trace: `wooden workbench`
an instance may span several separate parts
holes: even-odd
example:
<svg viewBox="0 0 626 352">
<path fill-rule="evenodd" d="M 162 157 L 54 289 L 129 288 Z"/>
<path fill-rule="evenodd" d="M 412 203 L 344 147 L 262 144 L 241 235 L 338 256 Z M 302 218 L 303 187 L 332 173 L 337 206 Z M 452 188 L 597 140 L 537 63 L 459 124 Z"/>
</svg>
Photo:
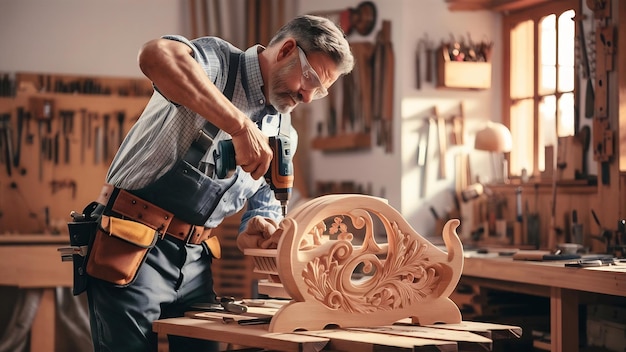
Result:
<svg viewBox="0 0 626 352">
<path fill-rule="evenodd" d="M 224 344 L 230 345 L 260 348 L 273 351 L 379 351 L 442 351 L 455 352 L 460 350 L 467 351 L 488 351 L 492 350 L 494 340 L 519 338 L 522 333 L 521 328 L 515 326 L 473 322 L 463 322 L 459 324 L 443 324 L 427 326 L 417 326 L 410 324 L 410 319 L 402 320 L 393 325 L 385 326 L 342 329 L 330 329 L 318 331 L 301 331 L 290 333 L 269 333 L 268 328 L 269 324 L 253 325 L 239 325 L 237 321 L 246 319 L 246 317 L 224 313 L 209 313 L 189 312 L 186 317 L 158 320 L 154 322 L 153 327 L 159 338 L 159 352 L 169 352 L 168 335 L 204 339 L 216 340 Z M 250 317 L 271 317 L 277 309 L 254 309 Z"/>
<path fill-rule="evenodd" d="M 466 251 L 462 278 L 471 280 L 478 285 L 506 291 L 512 291 L 550 298 L 550 320 L 551 352 L 577 352 L 579 348 L 579 325 L 578 306 L 587 302 L 593 296 L 602 295 L 602 299 L 608 303 L 613 299 L 626 297 L 626 264 L 585 268 L 565 267 L 563 261 L 528 261 L 514 260 L 510 257 L 500 256 L 496 253 L 481 254 Z"/>
<path fill-rule="evenodd" d="M 68 245 L 69 241 L 67 235 L 23 235 L 0 235 L 0 285 L 17 287 L 24 289 L 42 289 L 43 292 L 39 307 L 31 328 L 31 336 L 30 347 L 31 351 L 55 351 L 55 287 L 72 287 L 73 283 L 72 264 L 62 261 L 57 248 Z"/>
</svg>

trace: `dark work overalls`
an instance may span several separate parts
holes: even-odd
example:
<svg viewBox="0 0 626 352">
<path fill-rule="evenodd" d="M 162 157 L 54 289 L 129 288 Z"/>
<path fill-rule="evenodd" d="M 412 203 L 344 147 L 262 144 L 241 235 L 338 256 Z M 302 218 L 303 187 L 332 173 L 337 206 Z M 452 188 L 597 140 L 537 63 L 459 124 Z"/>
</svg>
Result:
<svg viewBox="0 0 626 352">
<path fill-rule="evenodd" d="M 206 246 L 186 244 L 182 241 L 166 236 L 151 249 L 134 282 L 126 287 L 117 287 L 107 282 L 95 279 L 91 280 L 87 288 L 89 303 L 92 335 L 96 351 L 142 351 L 146 349 L 146 340 L 151 351 L 156 351 L 156 336 L 152 331 L 152 322 L 157 319 L 182 316 L 193 303 L 215 300 L 211 268 L 212 255 Z M 202 138 L 193 143 L 185 157 L 163 176 L 148 186 L 129 192 L 169 212 L 191 224 L 203 225 L 215 208 L 221 197 L 235 180 L 225 184 L 214 181 L 198 168 L 199 163 L 218 130 L 212 125 L 207 123 L 204 130 L 210 139 Z M 170 347 L 172 351 L 217 351 L 217 344 L 213 342 L 170 337 Z M 229 73 L 224 95 L 231 99 L 241 54 L 231 53 Z"/>
</svg>

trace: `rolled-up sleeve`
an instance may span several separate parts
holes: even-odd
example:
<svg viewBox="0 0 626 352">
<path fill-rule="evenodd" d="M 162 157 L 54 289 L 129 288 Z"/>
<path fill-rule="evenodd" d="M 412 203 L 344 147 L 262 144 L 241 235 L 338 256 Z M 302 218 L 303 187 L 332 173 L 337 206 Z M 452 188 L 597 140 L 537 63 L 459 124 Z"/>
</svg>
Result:
<svg viewBox="0 0 626 352">
<path fill-rule="evenodd" d="M 268 184 L 264 182 L 264 185 L 260 187 L 254 195 L 248 199 L 247 208 L 242 217 L 239 233 L 241 233 L 246 227 L 249 220 L 253 217 L 258 215 L 266 218 L 270 218 L 278 222 L 283 219 L 280 202 L 275 197 L 273 192 Z"/>
</svg>

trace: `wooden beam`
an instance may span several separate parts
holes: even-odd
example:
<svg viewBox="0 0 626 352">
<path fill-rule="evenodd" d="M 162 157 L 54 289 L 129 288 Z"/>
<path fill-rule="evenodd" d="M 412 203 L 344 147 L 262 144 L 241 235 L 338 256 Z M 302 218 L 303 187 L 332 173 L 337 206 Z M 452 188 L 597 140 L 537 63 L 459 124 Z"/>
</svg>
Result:
<svg viewBox="0 0 626 352">
<path fill-rule="evenodd" d="M 552 287 L 552 291 L 550 303 L 551 317 L 559 317 L 556 319 L 551 319 L 551 325 L 550 329 L 551 335 L 551 350 L 557 352 L 574 351 L 578 351 L 579 336 L 578 331 L 578 297 L 576 291 L 563 292 L 568 290 Z"/>
<path fill-rule="evenodd" d="M 448 9 L 451 11 L 465 11 L 488 10 L 499 12 L 514 11 L 523 9 L 543 3 L 549 0 L 445 0 L 448 4 Z"/>
<path fill-rule="evenodd" d="M 617 66 L 618 94 L 618 113 L 619 137 L 618 141 L 619 149 L 618 153 L 619 157 L 619 169 L 621 173 L 626 173 L 626 88 L 626 35 L 618 35 L 617 56 L 618 68 Z M 617 33 L 621 34 L 626 33 L 626 7 L 626 3 L 622 2 L 618 2 L 617 7 L 619 21 Z M 626 214 L 626 209 L 622 207 L 620 214 L 623 218 Z"/>
<path fill-rule="evenodd" d="M 188 0 L 189 14 L 190 17 L 191 35 L 192 38 L 196 38 L 198 33 L 197 26 L 197 15 L 196 4 L 195 0 Z"/>
<path fill-rule="evenodd" d="M 56 331 L 55 316 L 56 312 L 55 303 L 55 292 L 53 288 L 45 288 L 41 299 L 40 304 L 32 324 L 31 331 L 31 342 L 30 351 L 52 352 L 55 350 L 56 338 Z"/>
</svg>

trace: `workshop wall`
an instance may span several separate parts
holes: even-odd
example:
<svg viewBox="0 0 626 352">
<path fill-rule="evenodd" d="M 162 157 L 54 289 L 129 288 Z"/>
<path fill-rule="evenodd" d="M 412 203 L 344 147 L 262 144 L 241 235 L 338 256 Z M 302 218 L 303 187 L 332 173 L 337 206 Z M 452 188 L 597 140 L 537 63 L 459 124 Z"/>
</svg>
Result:
<svg viewBox="0 0 626 352">
<path fill-rule="evenodd" d="M 348 38 L 352 42 L 373 42 L 383 20 L 391 20 L 391 33 L 395 62 L 392 143 L 392 153 L 387 153 L 384 147 L 374 146 L 369 149 L 354 151 L 332 152 L 311 151 L 311 180 L 326 180 L 349 181 L 361 185 L 373 195 L 387 198 L 392 206 L 399 210 L 419 233 L 436 241 L 441 233 L 436 233 L 437 221 L 432 214 L 431 207 L 442 220 L 456 211 L 453 194 L 458 175 L 466 171 L 456 166 L 457 157 L 468 155 L 470 166 L 485 181 L 492 174 L 488 156 L 485 152 L 473 151 L 473 134 L 489 120 L 500 121 L 499 113 L 501 109 L 499 101 L 501 61 L 500 17 L 489 11 L 449 12 L 443 0 L 402 1 L 375 2 L 378 10 L 377 25 L 372 34 L 365 37 L 353 32 Z M 451 41 L 451 37 L 467 39 L 468 34 L 475 41 L 493 42 L 491 88 L 483 90 L 462 90 L 438 89 L 436 80 L 426 82 L 427 73 L 436 76 L 435 65 L 427 68 L 425 62 L 425 52 L 421 53 L 421 84 L 418 90 L 416 63 L 419 42 L 427 39 L 432 47 Z M 437 109 L 440 115 L 447 119 L 458 114 L 462 102 L 465 136 L 463 144 L 450 145 L 440 160 L 436 131 L 430 137 L 430 146 L 426 166 L 418 166 L 417 155 L 420 138 L 426 138 L 427 117 L 432 117 L 433 108 Z M 300 13 L 311 13 L 355 7 L 360 2 L 352 0 L 319 0 L 314 2 L 301 1 Z M 329 101 L 324 100 L 311 104 L 309 131 L 316 131 L 316 125 L 326 117 Z M 447 171 L 445 178 L 439 175 L 441 161 Z M 380 82 L 373 82 L 374 86 L 380 86 Z M 450 140 L 445 140 L 445 144 L 452 144 Z"/>
<path fill-rule="evenodd" d="M 306 166 L 309 187 L 312 191 L 317 181 L 350 181 L 363 187 L 370 194 L 384 197 L 407 218 L 417 231 L 426 236 L 434 232 L 435 221 L 429 210 L 431 206 L 443 215 L 454 206 L 449 194 L 454 188 L 455 176 L 454 159 L 465 147 L 448 148 L 444 159 L 450 171 L 445 179 L 436 175 L 438 156 L 434 155 L 427 175 L 422 176 L 416 161 L 417 145 L 425 114 L 436 106 L 442 115 L 448 116 L 457 110 L 460 102 L 464 102 L 466 121 L 466 146 L 472 143 L 472 134 L 487 120 L 499 121 L 498 110 L 499 73 L 498 56 L 500 51 L 499 20 L 496 14 L 482 11 L 450 13 L 443 0 L 402 1 L 375 1 L 378 12 L 378 22 L 372 34 L 366 37 L 352 33 L 350 41 L 374 41 L 382 20 L 391 20 L 391 37 L 395 58 L 392 141 L 390 154 L 380 147 L 354 152 L 328 153 L 312 150 Z M 18 71 L 123 77 L 142 77 L 136 63 L 136 55 L 139 48 L 146 41 L 164 34 L 177 33 L 189 35 L 185 2 L 139 0 L 131 3 L 118 0 L 97 3 L 72 0 L 51 3 L 32 0 L 4 0 L 0 13 L 0 30 L 11 35 L 0 37 L 0 48 L 16 48 L 1 51 L 0 72 Z M 416 88 L 415 56 L 419 40 L 426 35 L 435 43 L 468 33 L 476 40 L 494 40 L 494 54 L 491 89 L 479 91 L 447 91 L 435 88 L 434 83 L 423 82 L 420 89 Z M 312 140 L 317 122 L 327 114 L 327 101 L 322 100 L 299 108 L 298 113 L 308 119 L 308 131 L 303 131 L 301 141 Z M 309 13 L 324 10 L 341 10 L 359 5 L 357 0 L 321 0 L 313 2 L 299 0 L 296 13 Z M 472 166 L 477 170 L 490 166 L 486 156 L 477 151 L 471 155 Z M 427 179 L 426 194 L 420 194 L 418 188 L 423 178 Z M 307 146 L 301 146 L 298 153 L 307 153 Z M 426 73 L 426 68 L 422 66 L 422 78 Z"/>
<path fill-rule="evenodd" d="M 401 88 L 403 95 L 400 108 L 402 125 L 401 134 L 402 171 L 400 182 L 403 196 L 401 208 L 404 216 L 419 229 L 427 233 L 437 228 L 437 220 L 432 215 L 431 208 L 435 210 L 441 220 L 445 220 L 450 216 L 461 216 L 456 211 L 465 204 L 456 205 L 454 199 L 455 184 L 463 182 L 463 175 L 469 170 L 471 178 L 479 177 L 483 182 L 491 180 L 493 173 L 488 152 L 473 150 L 475 131 L 482 129 L 487 121 L 501 121 L 501 106 L 500 101 L 502 61 L 501 57 L 502 45 L 500 15 L 489 11 L 449 12 L 445 1 L 429 0 L 420 3 L 420 7 L 412 11 L 402 11 L 403 33 L 416 33 L 402 37 L 402 46 L 405 50 L 400 64 L 404 73 Z M 491 62 L 491 86 L 487 89 L 472 90 L 466 89 L 439 89 L 436 74 L 432 72 L 434 84 L 423 81 L 419 90 L 416 86 L 415 59 L 418 49 L 424 51 L 423 47 L 418 48 L 418 41 L 427 40 L 432 48 L 453 41 L 475 42 L 493 43 Z M 430 128 L 426 117 L 433 117 L 433 108 L 437 108 L 437 114 L 446 120 L 443 140 L 433 134 L 436 129 Z M 451 137 L 449 120 L 455 116 L 461 116 L 463 128 L 461 138 L 455 142 Z M 420 139 L 429 137 L 426 160 L 423 166 L 418 165 L 417 154 Z M 463 239 L 467 238 L 475 224 L 471 224 L 469 218 L 461 218 L 462 225 L 459 233 Z M 426 66 L 423 62 L 421 77 L 427 77 Z M 426 57 L 422 51 L 421 62 Z M 444 151 L 440 150 L 442 143 L 445 147 Z M 441 170 L 445 171 L 445 177 L 441 175 Z M 465 158 L 467 163 L 459 162 Z M 462 211 L 463 216 L 468 212 Z"/>
<path fill-rule="evenodd" d="M 123 138 L 144 109 L 152 92 L 151 84 L 147 79 L 107 78 L 18 73 L 15 78 L 16 85 L 14 95 L 10 97 L 0 97 L 0 131 L 3 136 L 0 179 L 0 233 L 66 233 L 71 209 L 79 212 L 93 200 L 104 181 L 107 169 Z"/>
<path fill-rule="evenodd" d="M 19 161 L 9 160 L 3 154 L 0 176 L 0 233 L 65 233 L 70 210 L 79 211 L 94 198 L 104 180 L 108 166 L 119 143 L 120 134 L 125 134 L 142 111 L 149 98 L 151 86 L 137 67 L 136 58 L 140 46 L 145 42 L 166 33 L 182 33 L 185 22 L 170 20 L 182 16 L 183 8 L 175 2 L 166 1 L 129 3 L 118 1 L 103 3 L 89 3 L 78 1 L 49 2 L 3 0 L 0 16 L 0 30 L 14 35 L 0 37 L 1 52 L 0 72 L 9 73 L 13 83 L 18 82 L 10 96 L 0 97 L 0 114 L 11 122 L 5 125 L 12 129 L 13 155 L 20 155 Z M 21 119 L 22 137 L 17 136 Z M 119 11 L 122 6 L 128 11 Z M 19 23 L 30 23 L 26 27 Z M 150 5 L 149 13 L 144 10 Z"/>
<path fill-rule="evenodd" d="M 75 0 L 53 1 L 23 0 L 3 0 L 0 5 L 0 31 L 6 34 L 0 37 L 0 72 L 20 71 L 124 77 L 143 77 L 136 62 L 137 53 L 142 44 L 149 40 L 165 34 L 186 34 L 187 26 L 184 2 L 163 0 L 141 0 L 129 2 L 121 0 L 101 1 L 85 1 Z"/>
</svg>

